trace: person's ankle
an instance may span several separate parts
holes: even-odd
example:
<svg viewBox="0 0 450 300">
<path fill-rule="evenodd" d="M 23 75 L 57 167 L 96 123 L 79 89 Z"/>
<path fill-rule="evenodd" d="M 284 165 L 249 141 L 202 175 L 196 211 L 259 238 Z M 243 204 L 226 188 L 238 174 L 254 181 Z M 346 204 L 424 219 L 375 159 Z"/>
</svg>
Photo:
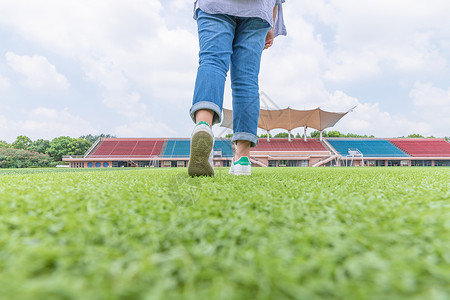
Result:
<svg viewBox="0 0 450 300">
<path fill-rule="evenodd" d="M 205 121 L 199 121 L 196 125 L 196 126 L 204 124 L 205 125 L 206 125 L 211 128 L 210 124 L 209 124 Z"/>
<path fill-rule="evenodd" d="M 238 159 L 234 160 L 235 163 L 241 161 L 241 160 L 246 161 L 250 161 L 250 160 L 249 156 L 240 156 Z"/>
</svg>

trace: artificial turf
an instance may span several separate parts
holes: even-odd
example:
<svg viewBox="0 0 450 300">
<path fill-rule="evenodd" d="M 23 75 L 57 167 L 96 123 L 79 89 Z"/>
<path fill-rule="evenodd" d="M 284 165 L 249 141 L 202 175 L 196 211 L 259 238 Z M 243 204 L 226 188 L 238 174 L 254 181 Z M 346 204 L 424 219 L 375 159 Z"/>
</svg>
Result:
<svg viewBox="0 0 450 300">
<path fill-rule="evenodd" d="M 450 299 L 450 168 L 381 168 L 253 168 L 251 177 L 235 177 L 227 174 L 228 169 L 217 169 L 215 178 L 189 178 L 185 169 L 56 170 L 52 169 L 0 170 L 0 299 L 308 299 Z"/>
</svg>

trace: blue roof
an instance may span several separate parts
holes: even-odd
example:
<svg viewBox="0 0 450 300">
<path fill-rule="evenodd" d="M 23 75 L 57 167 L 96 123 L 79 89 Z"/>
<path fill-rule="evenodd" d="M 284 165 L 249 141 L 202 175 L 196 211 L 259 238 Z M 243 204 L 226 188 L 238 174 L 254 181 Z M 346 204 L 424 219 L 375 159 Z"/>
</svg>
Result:
<svg viewBox="0 0 450 300">
<path fill-rule="evenodd" d="M 222 156 L 225 157 L 229 158 L 233 157 L 232 149 L 230 140 L 216 140 L 214 146 L 214 150 L 222 150 Z"/>
<path fill-rule="evenodd" d="M 190 140 L 184 139 L 168 139 L 164 152 L 163 157 L 170 158 L 185 158 L 190 156 Z M 214 146 L 214 150 L 222 150 L 222 156 L 225 157 L 230 158 L 233 156 L 232 151 L 231 144 L 230 140 L 216 140 Z"/>
<path fill-rule="evenodd" d="M 360 139 L 356 140 L 352 139 L 326 139 L 342 156 L 348 155 L 348 150 L 356 148 L 366 157 L 410 157 L 408 155 L 392 144 L 389 141 L 380 139 Z"/>
</svg>

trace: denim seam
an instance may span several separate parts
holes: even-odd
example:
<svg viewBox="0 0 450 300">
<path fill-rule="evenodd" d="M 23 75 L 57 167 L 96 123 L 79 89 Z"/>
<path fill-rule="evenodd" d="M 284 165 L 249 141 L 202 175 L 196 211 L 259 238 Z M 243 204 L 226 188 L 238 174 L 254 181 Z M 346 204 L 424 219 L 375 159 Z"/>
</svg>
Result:
<svg viewBox="0 0 450 300">
<path fill-rule="evenodd" d="M 235 142 L 239 140 L 243 140 L 248 141 L 251 143 L 251 147 L 256 147 L 258 143 L 258 137 L 255 135 L 251 133 L 245 132 L 236 132 L 234 134 L 233 133 L 232 142 Z"/>
<path fill-rule="evenodd" d="M 212 125 L 219 123 L 220 123 L 222 118 L 221 111 L 220 107 L 216 104 L 212 102 L 206 101 L 201 101 L 197 102 L 193 105 L 192 106 L 190 110 L 190 115 L 195 124 L 196 120 L 195 119 L 195 112 L 202 109 L 206 109 L 211 110 L 214 112 L 213 121 Z"/>
</svg>

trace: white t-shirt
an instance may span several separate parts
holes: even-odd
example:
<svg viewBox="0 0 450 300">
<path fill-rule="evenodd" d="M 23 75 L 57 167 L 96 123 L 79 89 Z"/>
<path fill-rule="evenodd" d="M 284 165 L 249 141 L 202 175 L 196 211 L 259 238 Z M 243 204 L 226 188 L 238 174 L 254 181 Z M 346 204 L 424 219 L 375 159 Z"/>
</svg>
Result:
<svg viewBox="0 0 450 300">
<path fill-rule="evenodd" d="M 283 35 L 287 35 L 286 29 L 283 16 L 282 4 L 286 0 L 196 0 L 194 4 L 194 20 L 196 17 L 196 12 L 198 8 L 205 12 L 211 14 L 223 14 L 240 17 L 258 17 L 268 22 L 274 29 L 274 36 Z M 273 16 L 273 8 L 278 5 L 277 15 L 274 23 Z"/>
</svg>

